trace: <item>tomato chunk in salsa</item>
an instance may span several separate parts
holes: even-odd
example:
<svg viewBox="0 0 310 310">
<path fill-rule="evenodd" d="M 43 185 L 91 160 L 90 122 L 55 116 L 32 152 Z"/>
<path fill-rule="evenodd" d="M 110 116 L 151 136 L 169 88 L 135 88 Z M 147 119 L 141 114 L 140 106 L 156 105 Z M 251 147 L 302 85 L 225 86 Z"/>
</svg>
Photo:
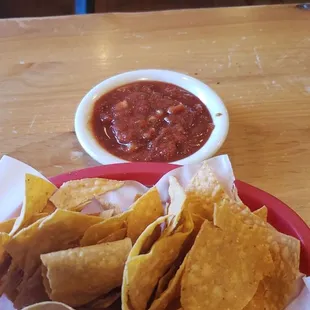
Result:
<svg viewBox="0 0 310 310">
<path fill-rule="evenodd" d="M 100 145 L 115 156 L 130 161 L 139 161 L 170 162 L 184 158 L 194 153 L 203 146 L 209 137 L 214 127 L 210 113 L 201 100 L 189 92 L 175 85 L 154 81 L 141 81 L 119 87 L 105 94 L 95 102 L 91 123 L 93 134 Z"/>
</svg>

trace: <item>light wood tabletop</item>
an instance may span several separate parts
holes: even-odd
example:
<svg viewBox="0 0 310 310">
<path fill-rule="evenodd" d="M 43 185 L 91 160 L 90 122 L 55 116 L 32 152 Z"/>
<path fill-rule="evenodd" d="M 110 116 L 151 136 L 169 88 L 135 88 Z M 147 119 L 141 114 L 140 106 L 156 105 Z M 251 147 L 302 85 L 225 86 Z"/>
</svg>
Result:
<svg viewBox="0 0 310 310">
<path fill-rule="evenodd" d="M 98 82 L 117 73 L 140 68 L 165 68 L 190 74 L 208 84 L 221 96 L 227 107 L 230 115 L 230 131 L 226 142 L 219 153 L 229 153 L 237 178 L 268 191 L 288 204 L 301 215 L 306 222 L 310 224 L 310 26 L 310 12 L 300 11 L 292 5 L 274 6 L 229 8 L 170 11 L 149 13 L 76 16 L 52 18 L 0 20 L 0 155 L 7 154 L 28 163 L 48 176 L 98 164 L 81 149 L 75 135 L 73 123 L 75 110 L 83 95 Z"/>
</svg>

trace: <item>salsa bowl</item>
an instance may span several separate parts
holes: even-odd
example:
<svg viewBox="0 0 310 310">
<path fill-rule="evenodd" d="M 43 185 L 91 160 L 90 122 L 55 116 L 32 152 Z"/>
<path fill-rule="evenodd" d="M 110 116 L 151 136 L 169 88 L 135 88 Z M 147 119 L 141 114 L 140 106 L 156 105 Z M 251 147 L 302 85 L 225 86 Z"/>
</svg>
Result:
<svg viewBox="0 0 310 310">
<path fill-rule="evenodd" d="M 190 76 L 181 73 L 165 70 L 156 70 L 151 69 L 147 70 L 138 70 L 124 73 L 114 76 L 103 81 L 90 90 L 81 101 L 77 109 L 75 117 L 75 132 L 80 143 L 87 153 L 98 162 L 102 164 L 123 163 L 127 161 L 112 154 L 98 143 L 94 135 L 91 125 L 92 114 L 97 100 L 104 95 L 117 88 L 132 83 L 142 81 L 148 81 L 169 83 L 182 88 L 198 98 L 206 107 L 209 112 L 213 122 L 214 128 L 205 143 L 195 152 L 187 157 L 171 162 L 177 164 L 187 164 L 199 162 L 214 155 L 224 142 L 228 133 L 229 125 L 229 120 L 228 113 L 221 99 L 212 89 L 202 82 Z"/>
</svg>

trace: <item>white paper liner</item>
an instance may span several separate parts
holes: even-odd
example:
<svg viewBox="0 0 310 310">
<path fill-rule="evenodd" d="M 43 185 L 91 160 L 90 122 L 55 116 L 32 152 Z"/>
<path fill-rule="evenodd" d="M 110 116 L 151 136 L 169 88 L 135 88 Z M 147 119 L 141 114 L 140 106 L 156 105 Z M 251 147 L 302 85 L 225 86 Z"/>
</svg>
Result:
<svg viewBox="0 0 310 310">
<path fill-rule="evenodd" d="M 33 168 L 15 159 L 8 156 L 3 156 L 0 161 L 0 200 L 1 204 L 0 213 L 0 221 L 2 221 L 13 216 L 14 212 L 16 212 L 21 204 L 23 200 L 24 196 L 25 183 L 25 174 L 29 173 L 46 179 L 42 174 Z"/>
<path fill-rule="evenodd" d="M 3 156 L 0 161 L 0 200 L 2 208 L 0 208 L 0 222 L 17 215 L 24 197 L 24 181 L 25 173 L 30 173 L 47 179 L 33 168 L 13 158 L 7 156 Z M 113 192 L 109 192 L 102 196 L 106 202 L 116 205 L 123 211 L 127 210 L 134 200 L 137 194 L 142 194 L 147 191 L 147 187 L 136 181 L 126 181 L 123 187 Z M 234 187 L 234 181 L 235 179 L 230 161 L 228 155 L 221 155 L 208 160 L 208 164 L 227 193 L 234 199 L 239 199 Z M 195 164 L 181 167 L 173 170 L 168 173 L 161 178 L 156 185 L 160 193 L 163 202 L 168 201 L 168 181 L 170 176 L 175 176 L 183 187 L 187 185 L 200 166 L 199 164 Z M 310 277 L 303 277 L 304 284 L 298 297 L 293 300 L 286 310 L 310 310 Z M 10 310 L 14 310 L 12 304 L 4 296 L 0 298 L 0 309 Z M 94 210 L 99 207 L 92 203 L 87 206 L 87 211 Z"/>
</svg>

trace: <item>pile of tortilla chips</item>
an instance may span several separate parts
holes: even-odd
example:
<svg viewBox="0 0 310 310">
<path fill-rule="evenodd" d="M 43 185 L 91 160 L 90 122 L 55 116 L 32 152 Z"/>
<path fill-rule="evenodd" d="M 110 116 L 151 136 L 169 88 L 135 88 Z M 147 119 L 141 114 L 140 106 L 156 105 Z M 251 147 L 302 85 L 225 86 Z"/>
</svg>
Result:
<svg viewBox="0 0 310 310">
<path fill-rule="evenodd" d="M 0 292 L 7 295 L 17 309 L 78 309 L 169 310 L 223 309 L 238 310 L 284 309 L 296 292 L 296 284 L 299 277 L 300 243 L 295 238 L 282 234 L 267 223 L 267 208 L 263 207 L 253 212 L 238 199 L 236 194 L 227 194 L 205 161 L 185 189 L 175 177 L 170 177 L 169 195 L 171 200 L 165 213 L 157 188 L 153 187 L 144 195 L 137 197 L 128 211 L 120 212 L 117 206 L 105 204 L 103 194 L 123 186 L 125 182 L 102 179 L 85 179 L 67 182 L 59 190 L 48 182 L 31 175 L 25 177 L 25 198 L 20 217 L 0 223 Z M 85 205 L 95 198 L 102 203 L 100 211 L 93 214 L 85 214 Z"/>
<path fill-rule="evenodd" d="M 297 280 L 300 276 L 299 267 L 300 243 L 295 238 L 281 234 L 267 223 L 267 208 L 263 207 L 253 213 L 240 201 L 227 194 L 205 161 L 186 189 L 181 188 L 176 179 L 171 177 L 169 190 L 171 201 L 167 216 L 159 219 L 147 227 L 138 239 L 130 252 L 125 265 L 122 289 L 122 310 L 176 310 L 180 309 L 189 310 L 205 309 L 212 310 L 227 309 L 234 310 L 245 309 L 250 310 L 261 309 L 280 310 L 284 309 L 296 292 Z M 143 251 L 145 243 L 159 225 L 163 226 L 159 237 L 149 248 L 147 252 Z"/>
<path fill-rule="evenodd" d="M 51 183 L 33 175 L 26 175 L 25 182 L 25 197 L 19 218 L 9 220 L 0 224 L 0 234 L 1 238 L 0 249 L 0 292 L 8 297 L 13 303 L 16 310 L 38 303 L 37 307 L 57 308 L 61 302 L 73 308 L 86 309 L 106 309 L 120 299 L 120 293 L 125 262 L 132 246 L 147 226 L 163 215 L 163 209 L 159 194 L 156 188 L 152 188 L 144 195 L 138 198 L 128 210 L 120 214 L 119 210 L 112 206 L 102 205 L 102 209 L 94 214 L 86 214 L 81 211 L 91 200 L 109 191 L 113 191 L 123 186 L 124 182 L 102 179 L 85 179 L 67 182 L 59 190 Z M 52 300 L 58 303 L 41 303 Z"/>
</svg>

